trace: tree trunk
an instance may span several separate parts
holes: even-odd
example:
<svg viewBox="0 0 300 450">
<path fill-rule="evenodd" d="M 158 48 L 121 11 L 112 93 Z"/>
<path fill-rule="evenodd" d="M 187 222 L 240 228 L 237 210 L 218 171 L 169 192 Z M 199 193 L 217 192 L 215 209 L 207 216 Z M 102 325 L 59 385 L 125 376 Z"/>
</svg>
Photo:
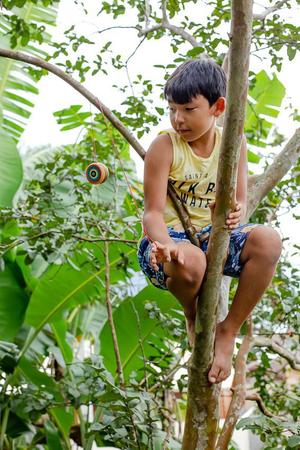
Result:
<svg viewBox="0 0 300 450">
<path fill-rule="evenodd" d="M 230 233 L 225 224 L 226 216 L 235 204 L 236 176 L 240 149 L 243 133 L 248 85 L 249 58 L 251 39 L 252 13 L 252 0 L 232 0 L 232 24 L 231 43 L 229 59 L 229 77 L 225 123 L 222 140 L 218 172 L 215 214 L 213 220 L 213 227 L 207 256 L 208 265 L 204 282 L 199 296 L 196 321 L 196 333 L 195 346 L 189 362 L 189 378 L 187 411 L 182 450 L 211 450 L 215 448 L 216 442 L 219 412 L 218 411 L 218 401 L 220 386 L 209 384 L 207 375 L 212 362 L 217 311 L 223 268 L 226 259 Z"/>
</svg>

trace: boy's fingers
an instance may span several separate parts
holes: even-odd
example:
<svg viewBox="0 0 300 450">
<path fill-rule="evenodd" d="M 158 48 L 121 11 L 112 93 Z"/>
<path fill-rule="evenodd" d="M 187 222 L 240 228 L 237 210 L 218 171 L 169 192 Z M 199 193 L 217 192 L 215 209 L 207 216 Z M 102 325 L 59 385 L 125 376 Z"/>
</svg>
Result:
<svg viewBox="0 0 300 450">
<path fill-rule="evenodd" d="M 241 213 L 240 210 L 237 211 L 229 213 L 228 218 L 231 218 L 240 217 Z"/>
<path fill-rule="evenodd" d="M 177 259 L 179 263 L 183 265 L 184 263 L 184 253 L 180 250 L 178 250 Z"/>
<path fill-rule="evenodd" d="M 163 256 L 167 261 L 171 261 L 171 257 L 170 252 L 168 248 L 164 248 L 163 251 Z"/>
<path fill-rule="evenodd" d="M 228 219 L 227 218 L 227 223 L 234 223 L 239 222 L 240 218 L 240 216 L 236 217 Z"/>
<path fill-rule="evenodd" d="M 171 257 L 175 258 L 173 259 L 176 260 L 181 264 L 184 264 L 184 255 L 183 251 L 179 248 L 175 249 L 171 253 Z"/>
</svg>

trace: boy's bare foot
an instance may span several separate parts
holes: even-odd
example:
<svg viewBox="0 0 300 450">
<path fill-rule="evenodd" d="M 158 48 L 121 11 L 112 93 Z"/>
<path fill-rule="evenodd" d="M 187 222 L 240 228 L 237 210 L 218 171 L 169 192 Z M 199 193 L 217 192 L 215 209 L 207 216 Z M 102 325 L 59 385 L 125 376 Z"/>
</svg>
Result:
<svg viewBox="0 0 300 450">
<path fill-rule="evenodd" d="M 237 333 L 225 327 L 222 321 L 217 325 L 214 348 L 214 357 L 211 369 L 209 370 L 208 378 L 211 383 L 219 383 L 223 381 L 230 375 L 231 371 L 232 363 L 232 359 L 234 348 L 236 335 Z"/>
<path fill-rule="evenodd" d="M 186 326 L 188 338 L 189 344 L 192 348 L 194 346 L 195 336 L 195 320 L 193 319 L 189 319 L 185 318 L 186 322 Z"/>
</svg>

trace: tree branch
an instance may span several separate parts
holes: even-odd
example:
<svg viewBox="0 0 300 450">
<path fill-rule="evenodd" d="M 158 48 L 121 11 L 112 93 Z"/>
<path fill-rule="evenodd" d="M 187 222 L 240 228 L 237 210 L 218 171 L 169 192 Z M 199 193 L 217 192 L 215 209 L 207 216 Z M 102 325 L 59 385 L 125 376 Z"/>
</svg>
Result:
<svg viewBox="0 0 300 450">
<path fill-rule="evenodd" d="M 149 3 L 149 0 L 145 0 L 145 20 L 146 26 L 148 26 L 150 14 L 151 12 L 151 7 Z"/>
<path fill-rule="evenodd" d="M 182 28 L 167 22 L 162 21 L 161 24 L 155 25 L 152 27 L 143 29 L 139 31 L 139 36 L 147 35 L 148 34 L 155 31 L 162 30 L 166 29 L 170 31 L 171 33 L 179 35 L 185 39 L 187 41 L 194 47 L 203 47 L 203 45 L 202 44 L 197 42 L 197 41 L 191 34 L 187 32 Z"/>
<path fill-rule="evenodd" d="M 249 352 L 252 346 L 252 320 L 250 316 L 248 320 L 248 326 L 247 333 L 244 338 L 237 354 L 235 366 L 235 373 L 232 385 L 233 396 L 229 408 L 222 430 L 217 443 L 216 450 L 227 450 L 236 424 L 240 416 L 241 411 L 245 403 L 246 395 L 246 363 Z"/>
<path fill-rule="evenodd" d="M 139 155 L 143 160 L 146 154 L 144 149 L 132 134 L 114 114 L 94 95 L 80 83 L 62 70 L 56 66 L 42 59 L 19 52 L 15 52 L 11 50 L 4 49 L 0 49 L 0 56 L 24 62 L 28 64 L 43 68 L 57 76 L 66 82 L 81 94 L 97 108 L 112 124 Z M 176 210 L 179 214 L 179 217 L 186 232 L 192 243 L 197 244 L 197 239 L 193 237 L 195 231 L 192 225 L 186 209 L 179 199 L 174 188 L 169 181 L 168 184 L 168 193 L 173 203 Z"/>
<path fill-rule="evenodd" d="M 223 270 L 223 265 L 226 259 L 229 240 L 229 233 L 225 223 L 228 213 L 232 208 L 235 200 L 236 178 L 240 146 L 242 141 L 247 98 L 249 61 L 252 19 L 252 0 L 232 0 L 232 14 L 231 49 L 229 53 L 229 72 L 227 106 L 225 116 L 225 123 L 221 145 L 217 179 L 216 205 L 210 242 L 207 254 L 208 264 L 198 301 L 195 329 L 195 345 L 189 363 L 188 371 L 189 377 L 187 410 L 182 450 L 206 450 L 215 448 L 218 422 L 217 417 L 219 386 L 209 384 L 207 375 L 213 360 L 213 350 L 216 322 L 216 316 Z"/>
<path fill-rule="evenodd" d="M 148 21 L 146 22 L 146 26 L 144 29 L 140 29 L 138 36 L 145 36 L 150 33 L 156 31 L 165 29 L 170 31 L 171 33 L 179 35 L 184 39 L 190 43 L 194 47 L 203 47 L 202 43 L 198 43 L 196 39 L 189 33 L 184 29 L 175 25 L 171 24 L 168 19 L 166 5 L 166 0 L 161 0 L 162 20 L 160 24 L 155 25 L 151 27 L 148 27 Z"/>
<path fill-rule="evenodd" d="M 260 13 L 256 14 L 253 15 L 253 20 L 257 20 L 264 21 L 267 16 L 268 15 L 278 10 L 287 3 L 287 0 L 282 0 L 284 1 L 277 1 L 275 5 L 264 9 L 264 11 Z"/>
<path fill-rule="evenodd" d="M 260 202 L 267 194 L 271 190 L 272 190 L 288 171 L 297 161 L 300 155 L 300 128 L 298 128 L 283 149 L 274 160 L 272 164 L 268 166 L 266 170 L 263 174 L 251 176 L 248 181 L 248 186 L 249 190 L 247 212 L 247 217 L 250 217 Z"/>
<path fill-rule="evenodd" d="M 60 78 L 66 82 L 93 104 L 112 124 L 137 152 L 144 160 L 145 152 L 143 148 L 133 135 L 113 113 L 93 94 L 79 82 L 53 64 L 50 63 L 40 58 L 29 55 L 23 53 L 5 49 L 0 49 L 0 56 L 21 61 L 31 65 L 37 66 L 47 70 Z"/>
<path fill-rule="evenodd" d="M 256 393 L 248 393 L 245 398 L 245 400 L 256 401 L 259 408 L 262 413 L 268 417 L 272 417 L 280 419 L 283 419 L 275 415 L 267 409 L 260 395 Z"/>
<path fill-rule="evenodd" d="M 272 351 L 277 354 L 281 356 L 288 361 L 291 367 L 296 370 L 300 371 L 300 361 L 298 356 L 285 348 L 277 342 L 273 341 L 275 340 L 271 338 L 261 337 L 258 336 L 253 339 L 253 346 L 260 347 L 267 347 Z"/>
</svg>

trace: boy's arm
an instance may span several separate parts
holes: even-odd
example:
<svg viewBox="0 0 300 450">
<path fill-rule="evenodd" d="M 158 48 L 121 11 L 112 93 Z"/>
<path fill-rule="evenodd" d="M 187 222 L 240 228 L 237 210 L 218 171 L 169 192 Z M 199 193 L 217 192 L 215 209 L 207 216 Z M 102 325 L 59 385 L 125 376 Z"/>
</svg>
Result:
<svg viewBox="0 0 300 450">
<path fill-rule="evenodd" d="M 163 244 L 174 242 L 169 236 L 167 231 L 167 227 L 164 221 L 163 215 L 166 202 L 168 179 L 173 156 L 172 142 L 168 135 L 164 134 L 158 136 L 151 144 L 146 154 L 144 164 L 144 208 L 143 223 L 149 237 L 154 241 L 158 241 Z"/>
</svg>

